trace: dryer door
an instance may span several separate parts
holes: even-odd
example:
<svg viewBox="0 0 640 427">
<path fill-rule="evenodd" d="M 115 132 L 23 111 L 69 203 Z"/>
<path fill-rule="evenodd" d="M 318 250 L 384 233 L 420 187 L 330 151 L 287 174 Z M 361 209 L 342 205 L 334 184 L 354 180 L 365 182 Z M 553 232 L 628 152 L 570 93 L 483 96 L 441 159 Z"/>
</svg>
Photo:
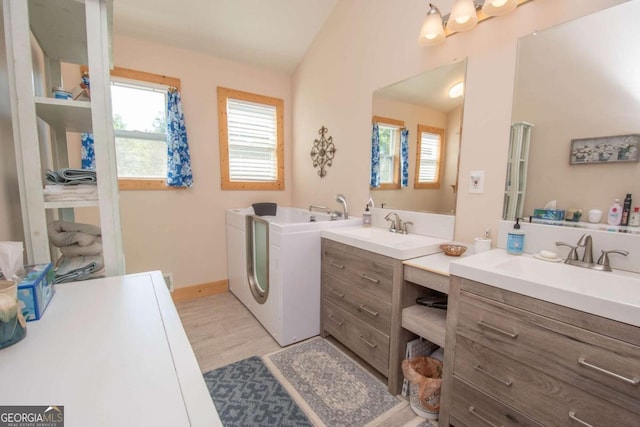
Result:
<svg viewBox="0 0 640 427">
<path fill-rule="evenodd" d="M 249 215 L 247 218 L 247 269 L 248 283 L 253 296 L 258 303 L 263 304 L 267 299 L 269 291 L 269 222 L 255 215 Z"/>
</svg>

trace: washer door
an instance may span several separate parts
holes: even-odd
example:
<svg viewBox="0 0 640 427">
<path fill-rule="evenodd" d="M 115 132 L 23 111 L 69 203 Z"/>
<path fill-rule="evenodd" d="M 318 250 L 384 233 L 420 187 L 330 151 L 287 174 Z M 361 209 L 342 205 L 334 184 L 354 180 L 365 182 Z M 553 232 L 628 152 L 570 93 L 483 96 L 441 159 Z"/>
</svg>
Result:
<svg viewBox="0 0 640 427">
<path fill-rule="evenodd" d="M 249 287 L 254 298 L 258 303 L 263 304 L 267 299 L 269 291 L 269 222 L 255 215 L 249 215 L 247 218 L 247 274 Z"/>
</svg>

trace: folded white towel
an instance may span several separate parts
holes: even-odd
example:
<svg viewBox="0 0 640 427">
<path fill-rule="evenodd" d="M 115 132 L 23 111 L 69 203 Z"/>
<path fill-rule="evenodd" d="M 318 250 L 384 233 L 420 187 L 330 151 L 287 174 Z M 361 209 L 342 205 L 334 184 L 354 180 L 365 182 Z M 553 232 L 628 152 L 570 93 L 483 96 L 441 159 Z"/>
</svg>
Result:
<svg viewBox="0 0 640 427">
<path fill-rule="evenodd" d="M 94 225 L 62 221 L 53 221 L 48 224 L 48 233 L 51 244 L 57 247 L 69 246 L 76 244 L 79 246 L 88 246 L 96 242 L 97 238 L 102 236 L 100 227 Z"/>
<path fill-rule="evenodd" d="M 67 246 L 63 246 L 59 248 L 64 258 L 65 257 L 72 257 L 85 256 L 102 255 L 103 251 L 102 238 L 98 237 L 93 243 L 87 246 L 82 246 L 75 244 Z"/>
</svg>

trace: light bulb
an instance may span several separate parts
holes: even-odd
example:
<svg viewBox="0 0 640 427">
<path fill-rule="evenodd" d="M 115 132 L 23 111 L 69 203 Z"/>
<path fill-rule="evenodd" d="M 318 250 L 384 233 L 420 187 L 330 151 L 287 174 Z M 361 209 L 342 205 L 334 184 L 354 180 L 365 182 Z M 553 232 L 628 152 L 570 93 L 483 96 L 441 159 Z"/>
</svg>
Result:
<svg viewBox="0 0 640 427">
<path fill-rule="evenodd" d="M 466 31 L 472 29 L 477 25 L 478 19 L 473 0 L 456 0 L 453 5 L 449 20 L 447 24 L 447 29 L 452 32 Z"/>
<path fill-rule="evenodd" d="M 419 41 L 420 44 L 429 46 L 439 44 L 445 40 L 445 35 L 440 12 L 434 5 L 430 4 L 430 9 L 428 12 L 420 32 Z"/>
<path fill-rule="evenodd" d="M 504 15 L 512 11 L 516 8 L 518 4 L 518 0 L 485 0 L 482 9 L 483 13 L 488 16 L 499 16 Z"/>
</svg>

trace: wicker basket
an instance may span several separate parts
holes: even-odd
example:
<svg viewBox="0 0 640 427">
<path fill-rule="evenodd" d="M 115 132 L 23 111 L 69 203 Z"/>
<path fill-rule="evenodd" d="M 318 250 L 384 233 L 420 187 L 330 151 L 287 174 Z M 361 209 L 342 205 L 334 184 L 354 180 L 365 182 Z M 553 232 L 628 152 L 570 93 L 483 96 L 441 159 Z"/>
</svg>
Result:
<svg viewBox="0 0 640 427">
<path fill-rule="evenodd" d="M 440 406 L 440 395 L 442 380 L 442 362 L 436 359 L 426 356 L 417 356 L 410 359 L 405 359 L 402 363 L 402 370 L 405 377 L 410 382 L 410 405 L 413 411 L 420 417 L 430 419 L 438 419 Z"/>
<path fill-rule="evenodd" d="M 446 255 L 451 256 L 460 256 L 466 251 L 467 247 L 463 245 L 459 244 L 447 243 L 449 244 L 444 244 L 440 245 L 440 248 Z"/>
</svg>

